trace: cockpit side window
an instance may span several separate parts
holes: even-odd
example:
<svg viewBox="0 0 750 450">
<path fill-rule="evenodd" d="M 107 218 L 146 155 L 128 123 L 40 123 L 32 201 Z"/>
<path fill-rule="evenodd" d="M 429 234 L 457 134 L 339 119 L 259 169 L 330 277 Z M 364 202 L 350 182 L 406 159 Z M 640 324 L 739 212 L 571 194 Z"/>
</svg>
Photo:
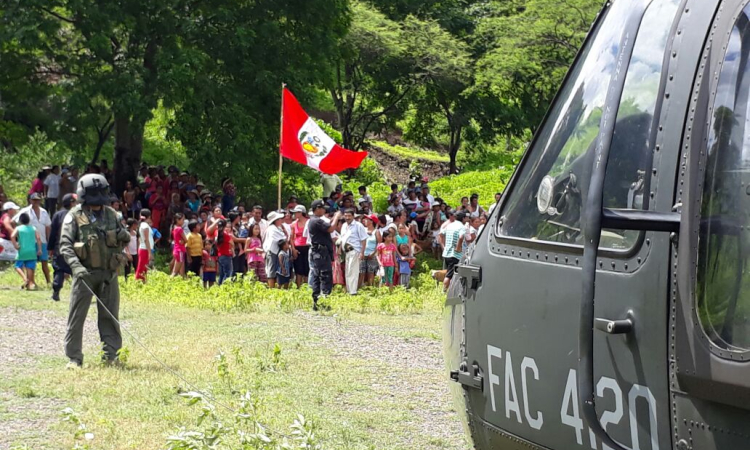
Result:
<svg viewBox="0 0 750 450">
<path fill-rule="evenodd" d="M 731 32 L 720 74 L 712 112 L 711 126 L 707 146 L 707 158 L 700 213 L 696 297 L 696 311 L 706 335 L 719 348 L 732 352 L 750 351 L 750 139 L 748 133 L 750 114 L 750 5 L 740 15 Z"/>
<path fill-rule="evenodd" d="M 510 194 L 502 214 L 504 218 L 499 235 L 577 245 L 582 245 L 581 215 L 587 196 L 595 147 L 597 142 L 605 100 L 620 48 L 622 18 L 628 15 L 627 2 L 614 2 L 593 37 L 589 40 L 550 114 L 521 173 L 517 178 L 519 183 Z M 647 209 L 646 182 L 652 159 L 652 129 L 662 73 L 662 66 L 670 28 L 680 0 L 654 0 L 647 9 L 640 26 L 627 72 L 611 148 L 604 188 L 604 206 L 610 208 Z M 630 249 L 637 240 L 639 232 L 603 230 L 601 247 L 614 249 Z"/>
</svg>

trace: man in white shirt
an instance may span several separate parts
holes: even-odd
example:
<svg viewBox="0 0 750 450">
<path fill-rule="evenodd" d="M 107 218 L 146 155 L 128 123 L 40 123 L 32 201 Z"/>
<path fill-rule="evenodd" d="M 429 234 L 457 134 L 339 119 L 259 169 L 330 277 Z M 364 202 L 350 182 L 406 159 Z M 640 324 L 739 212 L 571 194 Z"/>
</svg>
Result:
<svg viewBox="0 0 750 450">
<path fill-rule="evenodd" d="M 24 213 L 28 214 L 30 218 L 30 223 L 36 230 L 39 233 L 42 245 L 41 254 L 39 258 L 46 281 L 48 285 L 50 284 L 49 255 L 47 246 L 49 234 L 51 229 L 51 219 L 47 211 L 41 207 L 42 197 L 37 192 L 30 195 L 30 205 L 21 209 L 13 219 L 12 221 L 19 225 L 20 215 Z"/>
<path fill-rule="evenodd" d="M 345 275 L 347 290 L 351 295 L 356 295 L 358 290 L 360 262 L 364 257 L 364 253 L 368 236 L 367 231 L 361 223 L 354 220 L 354 211 L 350 209 L 344 212 L 344 216 L 345 222 L 342 226 L 339 240 L 343 241 L 340 248 L 343 248 L 345 256 Z"/>
<path fill-rule="evenodd" d="M 263 212 L 263 208 L 258 205 L 253 207 L 252 212 L 253 216 L 248 223 L 248 227 L 252 227 L 254 224 L 258 223 L 261 231 L 261 238 L 265 240 L 265 235 L 269 224 L 266 220 L 262 218 Z"/>
<path fill-rule="evenodd" d="M 430 188 L 427 184 L 423 184 L 422 188 L 422 192 L 425 196 L 428 202 L 431 204 L 435 202 L 435 198 L 430 193 Z"/>
<path fill-rule="evenodd" d="M 45 192 L 45 207 L 47 210 L 49 215 L 53 215 L 56 211 L 60 192 L 60 188 L 61 178 L 59 174 L 60 172 L 60 167 L 56 165 L 52 167 L 51 171 L 44 180 Z"/>
</svg>

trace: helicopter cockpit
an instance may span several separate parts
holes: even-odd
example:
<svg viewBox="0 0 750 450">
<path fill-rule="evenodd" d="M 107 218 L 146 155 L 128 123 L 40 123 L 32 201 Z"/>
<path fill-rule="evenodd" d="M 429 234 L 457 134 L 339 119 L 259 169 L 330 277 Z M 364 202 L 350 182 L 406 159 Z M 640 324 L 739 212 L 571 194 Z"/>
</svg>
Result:
<svg viewBox="0 0 750 450">
<path fill-rule="evenodd" d="M 533 152 L 518 179 L 524 181 L 515 189 L 508 201 L 508 216 L 511 220 L 505 221 L 498 231 L 503 236 L 568 244 L 580 245 L 583 238 L 580 224 L 581 212 L 586 200 L 592 165 L 599 134 L 601 119 L 611 75 L 615 72 L 621 43 L 620 29 L 602 27 L 581 54 L 581 62 L 570 75 L 549 116 L 558 119 L 547 121 L 537 140 L 538 144 L 546 143 L 542 151 Z M 664 17 L 674 17 L 679 1 L 673 0 L 652 5 L 644 17 L 628 69 L 614 131 L 605 181 L 604 204 L 607 209 L 648 209 L 648 184 L 653 145 L 656 136 L 654 132 L 658 93 L 663 65 L 663 56 L 670 30 L 662 25 Z M 603 230 L 601 247 L 626 251 L 636 243 L 640 233 L 636 231 Z M 624 14 L 623 5 L 614 4 L 609 14 L 615 15 Z"/>
</svg>

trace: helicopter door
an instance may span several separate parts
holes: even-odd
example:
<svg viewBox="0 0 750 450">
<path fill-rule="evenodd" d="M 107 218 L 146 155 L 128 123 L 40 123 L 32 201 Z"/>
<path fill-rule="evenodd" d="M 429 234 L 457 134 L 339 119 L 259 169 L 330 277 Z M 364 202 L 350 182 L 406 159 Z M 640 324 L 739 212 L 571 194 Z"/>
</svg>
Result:
<svg viewBox="0 0 750 450">
<path fill-rule="evenodd" d="M 607 209 L 670 213 L 673 199 L 673 177 L 661 188 L 659 175 L 674 173 L 675 161 L 659 156 L 661 109 L 672 38 L 680 0 L 620 0 L 607 6 L 590 33 L 544 123 L 517 170 L 501 202 L 468 259 L 458 270 L 464 288 L 465 358 L 455 378 L 464 385 L 469 414 L 473 417 L 472 436 L 479 448 L 523 448 L 528 442 L 556 449 L 606 449 L 584 420 L 578 398 L 578 338 L 583 248 L 582 217 L 598 142 L 612 138 L 603 190 L 603 205 Z M 610 329 L 605 322 L 594 338 L 594 385 L 600 422 L 611 437 L 633 449 L 667 449 L 671 447 L 668 394 L 667 308 L 669 236 L 663 233 L 603 229 L 597 268 L 595 317 L 614 321 Z M 663 113 L 685 116 L 685 105 Z M 608 128 L 611 119 L 615 125 L 609 136 L 600 136 Z M 630 329 L 613 319 L 630 320 Z"/>
<path fill-rule="evenodd" d="M 672 323 L 674 345 L 672 352 L 674 388 L 672 394 L 675 413 L 675 436 L 678 441 L 700 449 L 750 449 L 750 437 L 746 432 L 750 417 L 750 106 L 750 1 L 724 2 L 715 19 L 714 29 L 721 30 L 711 37 L 703 52 L 705 64 L 699 71 L 692 101 L 696 105 L 688 119 L 697 125 L 686 131 L 683 159 L 690 161 L 689 168 L 680 172 L 680 184 L 688 188 L 677 192 L 677 200 L 683 204 L 683 221 L 675 257 L 680 262 L 675 274 L 679 286 L 672 297 L 672 307 L 677 310 Z"/>
</svg>

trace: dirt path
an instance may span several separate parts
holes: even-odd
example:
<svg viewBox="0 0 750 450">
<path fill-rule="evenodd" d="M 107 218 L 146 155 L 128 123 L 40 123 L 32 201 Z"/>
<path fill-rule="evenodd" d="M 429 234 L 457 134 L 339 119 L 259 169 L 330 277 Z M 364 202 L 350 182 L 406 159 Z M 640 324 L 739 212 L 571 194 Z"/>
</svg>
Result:
<svg viewBox="0 0 750 450">
<path fill-rule="evenodd" d="M 447 403 L 450 396 L 439 341 L 425 338 L 409 338 L 397 337 L 401 329 L 367 325 L 349 320 L 338 320 L 334 317 L 305 314 L 311 333 L 322 337 L 322 344 L 342 358 L 363 359 L 373 362 L 369 380 L 364 380 L 380 395 L 393 397 L 400 402 L 405 402 L 413 406 L 413 416 L 410 423 L 418 434 L 429 437 L 435 445 L 443 448 L 466 449 L 462 428 L 456 414 Z M 405 447 L 412 447 L 414 443 L 402 442 Z"/>
<path fill-rule="evenodd" d="M 41 358 L 60 356 L 63 365 L 63 340 L 66 328 L 66 318 L 53 311 L 43 310 L 30 310 L 15 308 L 0 308 L 0 378 L 9 379 L 13 373 L 33 371 L 41 362 Z M 60 422 L 60 414 L 65 405 L 58 399 L 41 397 L 29 387 L 21 385 L 12 390 L 0 390 L 0 450 L 10 449 L 13 442 L 24 441 L 30 449 L 51 433 L 51 427 Z M 84 335 L 84 348 L 97 344 L 95 320 L 87 320 Z"/>
<path fill-rule="evenodd" d="M 393 325 L 368 325 L 352 320 L 301 312 L 294 314 L 294 322 L 302 325 L 312 341 L 332 352 L 336 357 L 365 367 L 366 378 L 361 381 L 377 395 L 409 406 L 411 412 L 406 424 L 414 431 L 413 437 L 394 437 L 402 448 L 439 448 L 461 450 L 466 448 L 460 424 L 448 401 L 450 397 L 442 360 L 440 342 L 434 339 L 407 337 L 410 330 Z M 11 380 L 20 373 L 34 373 L 46 364 L 64 363 L 62 343 L 66 325 L 64 310 L 35 310 L 7 307 L 0 309 L 0 378 Z M 35 448 L 46 439 L 56 434 L 61 410 L 68 405 L 56 398 L 47 398 L 18 383 L 11 383 L 7 389 L 0 389 L 0 450 L 9 450 L 14 442 L 22 442 L 29 448 Z M 95 320 L 95 311 L 91 311 L 84 335 L 84 348 L 96 347 L 98 341 Z M 340 398 L 343 407 L 361 408 L 361 403 L 355 399 Z M 89 362 L 97 356 L 89 353 L 87 357 Z"/>
</svg>

